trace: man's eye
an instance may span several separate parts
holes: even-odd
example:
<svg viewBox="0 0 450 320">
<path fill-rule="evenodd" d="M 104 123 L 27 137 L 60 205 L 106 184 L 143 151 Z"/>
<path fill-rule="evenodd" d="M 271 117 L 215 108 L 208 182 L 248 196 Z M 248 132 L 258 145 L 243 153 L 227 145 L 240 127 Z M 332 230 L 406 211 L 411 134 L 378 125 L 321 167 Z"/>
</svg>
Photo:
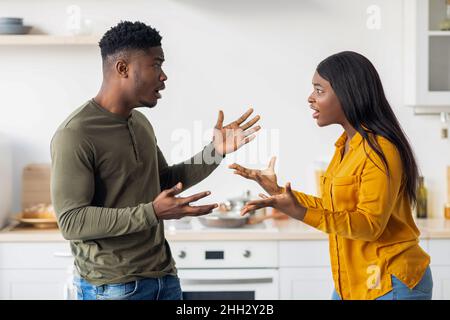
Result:
<svg viewBox="0 0 450 320">
<path fill-rule="evenodd" d="M 319 93 L 323 93 L 323 90 L 322 89 L 318 89 L 317 87 L 316 92 Z"/>
</svg>

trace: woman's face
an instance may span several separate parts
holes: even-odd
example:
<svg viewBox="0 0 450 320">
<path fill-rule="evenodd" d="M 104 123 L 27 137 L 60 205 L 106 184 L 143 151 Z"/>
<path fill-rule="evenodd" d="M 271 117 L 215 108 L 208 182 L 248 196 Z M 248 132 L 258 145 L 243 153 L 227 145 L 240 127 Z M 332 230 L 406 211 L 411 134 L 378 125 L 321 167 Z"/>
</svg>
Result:
<svg viewBox="0 0 450 320">
<path fill-rule="evenodd" d="M 313 77 L 312 82 L 314 89 L 308 99 L 310 106 L 314 111 L 313 118 L 317 120 L 317 124 L 321 127 L 333 124 L 339 124 L 344 125 L 347 121 L 340 102 L 329 82 L 320 76 L 317 71 L 316 71 Z"/>
</svg>

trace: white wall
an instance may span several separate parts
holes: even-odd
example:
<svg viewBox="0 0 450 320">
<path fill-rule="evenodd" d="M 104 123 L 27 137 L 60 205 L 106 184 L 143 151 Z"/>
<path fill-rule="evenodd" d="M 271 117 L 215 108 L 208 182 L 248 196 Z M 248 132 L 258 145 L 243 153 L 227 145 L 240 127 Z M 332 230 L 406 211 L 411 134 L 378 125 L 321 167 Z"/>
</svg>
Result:
<svg viewBox="0 0 450 320">
<path fill-rule="evenodd" d="M 264 152 L 262 146 L 271 146 L 274 152 L 278 149 L 280 182 L 292 181 L 295 188 L 313 193 L 315 189 L 313 172 L 315 159 L 330 157 L 334 149 L 334 143 L 342 129 L 338 127 L 317 128 L 306 101 L 311 89 L 311 79 L 317 63 L 332 53 L 344 50 L 354 50 L 363 53 L 376 65 L 383 81 L 388 97 L 414 148 L 430 191 L 430 210 L 433 216 L 441 216 L 446 195 L 445 166 L 450 164 L 449 140 L 440 140 L 439 122 L 437 117 L 416 117 L 402 102 L 402 0 L 301 0 L 209 0 L 95 1 L 57 1 L 5 0 L 0 2 L 0 16 L 23 16 L 26 24 L 38 26 L 41 31 L 56 34 L 65 33 L 66 7 L 70 4 L 78 4 L 86 17 L 93 20 L 94 32 L 101 34 L 121 19 L 140 20 L 155 26 L 163 35 L 163 46 L 166 56 L 165 70 L 169 78 L 163 98 L 154 110 L 143 110 L 155 127 L 159 143 L 170 162 L 178 159 L 172 153 L 179 142 L 175 138 L 180 129 L 188 130 L 193 136 L 192 154 L 200 148 L 201 133 L 215 124 L 218 109 L 223 108 L 226 120 L 234 119 L 251 104 L 261 116 L 264 128 L 275 133 L 275 139 L 264 139 L 264 133 L 253 145 L 239 151 L 238 159 L 242 163 L 263 168 L 272 151 Z M 21 184 L 20 179 L 22 167 L 29 162 L 49 162 L 49 141 L 58 124 L 74 109 L 96 94 L 101 78 L 99 49 L 95 46 L 39 47 L 17 47 L 0 47 L 0 105 L 2 112 L 0 128 L 12 140 L 14 160 L 14 211 L 19 210 Z M 208 189 L 213 192 L 210 200 L 221 201 L 228 197 L 238 195 L 248 187 L 255 193 L 260 191 L 256 185 L 231 174 L 223 164 L 212 176 L 193 189 L 197 190 Z M 366 26 L 367 15 L 366 10 L 371 4 L 381 7 L 381 30 L 369 30 Z M 258 145 L 263 156 L 259 161 L 253 160 Z M 227 163 L 233 162 L 236 156 L 227 156 Z"/>
</svg>

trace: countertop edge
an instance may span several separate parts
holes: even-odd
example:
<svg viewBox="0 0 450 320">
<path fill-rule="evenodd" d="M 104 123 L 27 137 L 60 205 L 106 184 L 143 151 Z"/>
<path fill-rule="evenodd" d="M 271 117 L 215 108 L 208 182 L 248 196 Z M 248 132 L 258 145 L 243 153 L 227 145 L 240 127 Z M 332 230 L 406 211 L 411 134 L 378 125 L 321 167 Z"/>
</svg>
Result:
<svg viewBox="0 0 450 320">
<path fill-rule="evenodd" d="M 324 233 L 295 220 L 287 220 L 274 223 L 274 229 L 258 231 L 253 230 L 245 231 L 241 230 L 237 231 L 214 231 L 180 230 L 176 231 L 170 230 L 165 230 L 165 236 L 168 241 L 258 241 L 270 240 L 272 241 L 307 240 L 328 240 L 328 235 Z M 64 239 L 58 229 L 33 229 L 29 228 L 19 229 L 9 229 L 7 228 L 0 232 L 0 243 L 17 242 L 64 242 L 69 240 Z M 417 222 L 420 232 L 420 240 L 441 239 L 450 239 L 450 220 L 440 219 L 428 219 Z"/>
</svg>

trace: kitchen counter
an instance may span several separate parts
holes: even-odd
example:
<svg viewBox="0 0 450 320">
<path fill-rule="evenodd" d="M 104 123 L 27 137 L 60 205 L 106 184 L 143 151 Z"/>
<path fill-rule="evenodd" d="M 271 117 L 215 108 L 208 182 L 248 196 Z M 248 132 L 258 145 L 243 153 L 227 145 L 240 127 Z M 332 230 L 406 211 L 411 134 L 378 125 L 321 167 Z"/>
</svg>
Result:
<svg viewBox="0 0 450 320">
<path fill-rule="evenodd" d="M 197 241 L 232 240 L 236 241 L 267 240 L 314 240 L 327 239 L 327 235 L 298 221 L 291 219 L 286 220 L 267 220 L 261 224 L 244 228 L 232 229 L 220 229 L 202 228 L 198 226 L 189 229 L 177 228 L 176 224 L 166 224 L 166 238 L 170 241 Z M 26 227 L 18 227 L 14 228 L 10 227 L 0 231 L 0 242 L 51 242 L 66 241 L 62 236 L 58 229 L 37 229 Z M 450 220 L 442 219 L 421 219 L 416 221 L 421 233 L 421 239 L 441 238 L 450 239 Z"/>
</svg>

